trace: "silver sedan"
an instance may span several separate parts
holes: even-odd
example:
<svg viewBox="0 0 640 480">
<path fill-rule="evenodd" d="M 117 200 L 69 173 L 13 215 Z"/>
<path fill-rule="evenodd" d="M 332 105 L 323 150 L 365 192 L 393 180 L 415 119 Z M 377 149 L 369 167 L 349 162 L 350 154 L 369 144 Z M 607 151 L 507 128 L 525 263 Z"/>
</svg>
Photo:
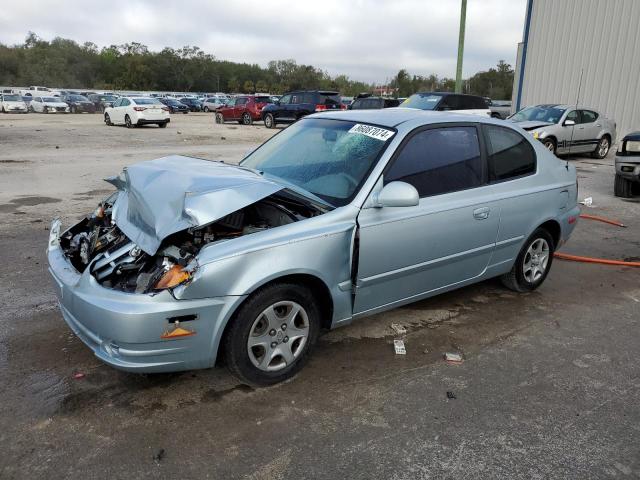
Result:
<svg viewBox="0 0 640 480">
<path fill-rule="evenodd" d="M 255 150 L 238 165 L 174 156 L 132 165 L 108 181 L 118 189 L 93 212 L 66 231 L 57 220 L 51 226 L 47 258 L 65 321 L 101 360 L 117 368 L 137 372 L 160 372 L 212 367 L 219 356 L 238 377 L 249 384 L 268 385 L 293 376 L 307 360 L 321 330 L 339 327 L 364 317 L 497 276 L 509 288 L 522 293 L 538 288 L 550 272 L 554 251 L 568 239 L 578 219 L 576 170 L 553 156 L 543 145 L 505 121 L 468 115 L 405 109 L 317 113 L 291 125 Z"/>
<path fill-rule="evenodd" d="M 616 122 L 593 109 L 568 105 L 546 104 L 524 108 L 508 118 L 513 122 L 518 123 L 523 129 L 528 131 L 550 151 L 558 155 L 584 153 L 591 153 L 594 158 L 605 158 L 616 139 Z"/>
</svg>

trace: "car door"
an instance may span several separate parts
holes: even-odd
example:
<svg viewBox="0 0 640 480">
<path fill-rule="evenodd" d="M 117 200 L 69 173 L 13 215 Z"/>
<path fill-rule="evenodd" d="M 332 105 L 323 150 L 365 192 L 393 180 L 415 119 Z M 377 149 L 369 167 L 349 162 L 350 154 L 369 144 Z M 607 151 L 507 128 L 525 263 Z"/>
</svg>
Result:
<svg viewBox="0 0 640 480">
<path fill-rule="evenodd" d="M 273 113 L 275 120 L 283 120 L 287 119 L 287 109 L 291 101 L 291 94 L 284 94 L 280 99 Z"/>
<path fill-rule="evenodd" d="M 600 133 L 602 125 L 598 120 L 598 115 L 596 112 L 589 110 L 579 110 L 580 119 L 580 123 L 577 127 L 579 145 L 576 145 L 580 147 L 582 152 L 590 152 L 594 151 L 598 143 L 598 137 Z"/>
<path fill-rule="evenodd" d="M 233 111 L 233 120 L 239 120 L 242 116 L 242 114 L 246 111 L 247 107 L 248 99 L 247 97 L 238 97 Z"/>
<path fill-rule="evenodd" d="M 576 127 L 580 121 L 580 116 L 578 110 L 570 110 L 565 113 L 564 119 L 561 119 L 557 135 L 557 148 L 556 153 L 566 153 L 574 152 L 578 151 L 571 148 L 575 139 L 576 141 Z M 576 123 L 573 125 L 567 124 L 567 121 L 574 122 Z"/>
<path fill-rule="evenodd" d="M 34 112 L 42 112 L 43 110 L 43 106 L 41 102 L 41 98 L 39 97 L 33 97 L 31 102 L 31 106 Z"/>
<path fill-rule="evenodd" d="M 383 182 L 401 181 L 412 184 L 418 191 L 420 197 L 418 206 L 404 207 L 363 208 L 358 216 L 359 234 L 359 247 L 354 314 L 361 314 L 412 301 L 478 277 L 484 273 L 494 251 L 500 216 L 499 204 L 492 196 L 486 184 L 486 164 L 479 127 L 472 123 L 423 127 L 409 134 L 393 157 L 383 173 Z"/>
<path fill-rule="evenodd" d="M 114 109 L 115 111 L 116 119 L 115 123 L 123 124 L 124 120 L 128 107 L 130 104 L 130 100 L 126 98 L 121 98 L 120 104 Z"/>
</svg>

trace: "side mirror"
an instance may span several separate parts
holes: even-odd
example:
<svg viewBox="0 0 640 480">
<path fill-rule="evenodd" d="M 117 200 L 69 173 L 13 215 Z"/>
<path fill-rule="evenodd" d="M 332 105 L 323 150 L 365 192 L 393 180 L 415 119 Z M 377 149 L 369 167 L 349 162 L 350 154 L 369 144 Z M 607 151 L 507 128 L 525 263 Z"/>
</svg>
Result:
<svg viewBox="0 0 640 480">
<path fill-rule="evenodd" d="M 567 126 L 574 126 L 576 124 L 575 121 L 571 120 L 565 120 L 564 124 L 562 125 Z"/>
<path fill-rule="evenodd" d="M 375 200 L 375 206 L 379 208 L 384 207 L 408 207 L 418 205 L 419 201 L 419 194 L 415 187 L 405 182 L 395 181 L 386 185 L 380 192 Z"/>
</svg>

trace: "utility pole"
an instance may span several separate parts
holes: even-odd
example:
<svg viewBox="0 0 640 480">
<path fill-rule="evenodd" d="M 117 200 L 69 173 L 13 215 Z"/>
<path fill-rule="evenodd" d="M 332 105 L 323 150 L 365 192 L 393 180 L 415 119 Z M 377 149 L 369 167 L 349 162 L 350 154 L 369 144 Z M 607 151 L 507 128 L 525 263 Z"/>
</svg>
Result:
<svg viewBox="0 0 640 480">
<path fill-rule="evenodd" d="M 463 63 L 464 41 L 465 34 L 466 12 L 467 0 L 461 0 L 461 11 L 460 20 L 459 39 L 458 50 L 457 65 L 456 76 L 455 93 L 462 93 L 462 67 Z"/>
</svg>

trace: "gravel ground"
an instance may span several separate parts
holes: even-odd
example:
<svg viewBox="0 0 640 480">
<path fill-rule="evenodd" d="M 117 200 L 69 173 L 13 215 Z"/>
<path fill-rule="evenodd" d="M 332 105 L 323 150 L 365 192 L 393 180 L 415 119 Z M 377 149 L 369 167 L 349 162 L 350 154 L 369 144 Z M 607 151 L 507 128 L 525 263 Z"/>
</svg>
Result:
<svg viewBox="0 0 640 480">
<path fill-rule="evenodd" d="M 275 132 L 260 126 L 216 125 L 208 114 L 174 115 L 168 129 L 105 127 L 98 115 L 0 115 L 0 281 L 0 430 L 0 478 L 214 478 L 286 479 L 291 478 L 409 479 L 424 478 L 639 478 L 640 470 L 640 270 L 556 261 L 546 283 L 536 292 L 519 296 L 489 281 L 372 317 L 324 335 L 309 365 L 291 382 L 258 391 L 238 384 L 222 367 L 178 374 L 140 375 L 119 372 L 101 364 L 67 328 L 57 309 L 44 258 L 49 219 L 60 215 L 67 225 L 90 210 L 110 189 L 101 179 L 119 172 L 124 165 L 175 153 L 234 162 Z M 624 229 L 582 220 L 563 252 L 632 260 L 640 258 L 640 201 L 613 198 L 613 156 L 606 159 L 569 158 L 578 169 L 581 197 L 592 196 L 595 204 L 587 213 L 614 217 L 629 225 Z M 393 354 L 391 322 L 406 325 L 406 357 Z M 466 359 L 462 365 L 448 365 L 441 360 L 445 351 L 461 351 Z"/>
</svg>

